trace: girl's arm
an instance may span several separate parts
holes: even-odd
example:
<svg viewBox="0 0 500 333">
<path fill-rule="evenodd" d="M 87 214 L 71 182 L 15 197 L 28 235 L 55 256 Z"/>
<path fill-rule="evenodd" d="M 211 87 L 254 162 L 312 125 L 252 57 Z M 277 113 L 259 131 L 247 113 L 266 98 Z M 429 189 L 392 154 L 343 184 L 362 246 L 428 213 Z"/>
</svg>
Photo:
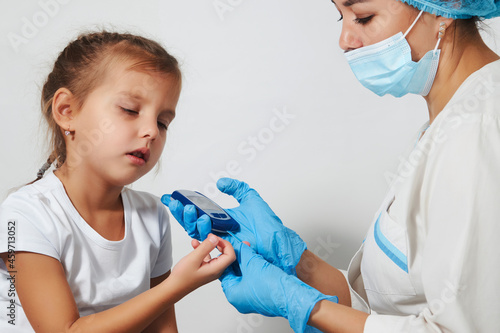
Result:
<svg viewBox="0 0 500 333">
<path fill-rule="evenodd" d="M 175 310 L 174 306 L 171 306 L 151 324 L 142 333 L 177 333 L 178 331 L 175 314 Z M 170 271 L 165 274 L 161 276 L 151 279 L 150 287 L 153 288 L 163 282 L 170 275 L 171 271 Z"/>
<path fill-rule="evenodd" d="M 342 272 L 330 265 L 307 249 L 302 255 L 300 260 L 296 268 L 297 276 L 300 280 L 318 290 L 324 294 L 337 296 L 339 299 L 339 304 L 351 307 L 350 289 Z"/>
<path fill-rule="evenodd" d="M 219 277 L 223 270 L 234 261 L 235 255 L 230 243 L 220 238 L 211 235 L 200 246 L 184 258 L 174 267 L 170 276 L 158 285 L 124 303 L 105 311 L 84 317 L 80 317 L 72 292 L 67 282 L 64 270 L 60 262 L 52 257 L 28 252 L 21 252 L 16 254 L 16 263 L 17 271 L 15 283 L 17 292 L 26 315 L 34 329 L 36 333 L 73 332 L 140 332 L 147 328 L 157 318 L 171 308 L 179 300 L 187 294 L 201 286 Z M 216 247 L 223 253 L 218 257 L 207 261 L 207 256 Z M 7 259 L 6 254 L 1 254 L 3 261 Z"/>
</svg>

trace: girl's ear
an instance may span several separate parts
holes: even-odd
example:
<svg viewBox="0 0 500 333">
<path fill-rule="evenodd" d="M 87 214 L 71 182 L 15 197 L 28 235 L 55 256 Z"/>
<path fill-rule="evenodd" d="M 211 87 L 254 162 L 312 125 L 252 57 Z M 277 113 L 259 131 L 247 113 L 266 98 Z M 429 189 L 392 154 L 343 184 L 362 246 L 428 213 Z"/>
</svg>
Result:
<svg viewBox="0 0 500 333">
<path fill-rule="evenodd" d="M 72 121 L 76 113 L 75 114 L 76 101 L 71 91 L 66 88 L 59 88 L 54 95 L 52 103 L 52 114 L 55 121 L 62 129 L 66 130 L 70 130 Z"/>
</svg>

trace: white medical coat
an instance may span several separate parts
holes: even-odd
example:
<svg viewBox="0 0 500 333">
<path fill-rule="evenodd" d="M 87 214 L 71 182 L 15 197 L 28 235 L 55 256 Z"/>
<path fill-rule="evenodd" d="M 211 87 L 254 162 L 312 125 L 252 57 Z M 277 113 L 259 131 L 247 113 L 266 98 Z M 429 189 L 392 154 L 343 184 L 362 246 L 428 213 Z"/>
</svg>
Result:
<svg viewBox="0 0 500 333">
<path fill-rule="evenodd" d="M 484 67 L 470 76 L 460 87 L 443 111 L 438 115 L 393 176 L 393 183 L 370 228 L 361 248 L 352 260 L 347 275 L 354 307 L 371 314 L 365 324 L 365 332 L 500 332 L 500 60 Z"/>
</svg>

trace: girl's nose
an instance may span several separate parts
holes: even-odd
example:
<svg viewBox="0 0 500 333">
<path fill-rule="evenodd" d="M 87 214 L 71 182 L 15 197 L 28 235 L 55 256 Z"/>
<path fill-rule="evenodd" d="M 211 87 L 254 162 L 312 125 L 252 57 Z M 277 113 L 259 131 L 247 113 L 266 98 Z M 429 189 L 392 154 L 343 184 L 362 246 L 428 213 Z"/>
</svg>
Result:
<svg viewBox="0 0 500 333">
<path fill-rule="evenodd" d="M 141 137 L 148 138 L 152 140 L 156 139 L 159 134 L 159 130 L 157 120 L 156 118 L 152 119 L 152 118 L 144 121 L 142 126 L 141 133 Z"/>
</svg>

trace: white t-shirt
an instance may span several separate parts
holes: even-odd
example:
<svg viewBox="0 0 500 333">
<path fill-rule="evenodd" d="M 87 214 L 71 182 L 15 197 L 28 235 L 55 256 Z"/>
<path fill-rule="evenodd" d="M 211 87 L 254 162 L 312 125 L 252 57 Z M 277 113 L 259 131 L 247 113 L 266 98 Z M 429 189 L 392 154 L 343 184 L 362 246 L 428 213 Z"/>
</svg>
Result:
<svg viewBox="0 0 500 333">
<path fill-rule="evenodd" d="M 53 257 L 61 262 L 81 316 L 103 311 L 120 304 L 136 296 L 150 288 L 150 279 L 164 274 L 170 270 L 172 265 L 171 231 L 167 211 L 158 198 L 147 193 L 124 189 L 121 195 L 124 207 L 125 235 L 121 241 L 111 241 L 104 238 L 88 225 L 72 204 L 61 182 L 53 173 L 49 173 L 43 179 L 22 188 L 8 197 L 0 207 L 0 252 L 8 252 L 9 250 L 34 252 Z M 34 332 L 26 318 L 16 292 L 10 287 L 11 283 L 7 271 L 16 271 L 15 260 L 7 267 L 0 260 L 0 332 Z"/>
<path fill-rule="evenodd" d="M 436 118 L 409 155 L 402 162 L 398 171 L 393 177 L 393 184 L 378 212 L 363 244 L 349 265 L 348 279 L 352 291 L 353 303 L 360 309 L 372 313 L 365 324 L 365 332 L 500 332 L 500 326 L 500 177 L 500 61 L 496 61 L 473 73 L 461 86 L 446 107 Z"/>
</svg>

